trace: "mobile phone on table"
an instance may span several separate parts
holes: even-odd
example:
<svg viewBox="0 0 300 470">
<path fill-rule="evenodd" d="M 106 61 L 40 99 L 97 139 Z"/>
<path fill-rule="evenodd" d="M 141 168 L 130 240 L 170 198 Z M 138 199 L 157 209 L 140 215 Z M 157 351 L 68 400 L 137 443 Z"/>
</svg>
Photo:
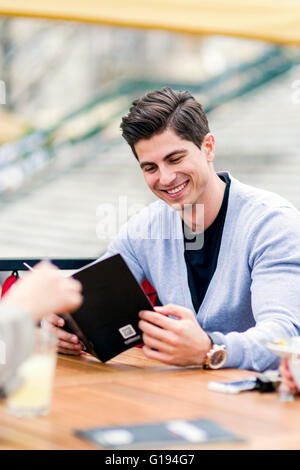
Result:
<svg viewBox="0 0 300 470">
<path fill-rule="evenodd" d="M 261 393 L 270 392 L 275 391 L 278 387 L 280 383 L 281 379 L 279 371 L 274 371 L 270 370 L 263 373 L 254 378 L 253 376 L 242 380 L 229 381 L 223 382 L 212 382 L 214 381 L 208 383 L 208 389 L 214 391 L 233 394 L 238 393 L 245 391 L 257 390 Z"/>
<path fill-rule="evenodd" d="M 256 377 L 252 377 L 242 380 L 231 381 L 225 382 L 218 382 L 212 381 L 208 383 L 208 389 L 214 391 L 233 394 L 242 392 L 243 391 L 247 391 L 254 390 L 258 388 L 257 381 Z"/>
</svg>

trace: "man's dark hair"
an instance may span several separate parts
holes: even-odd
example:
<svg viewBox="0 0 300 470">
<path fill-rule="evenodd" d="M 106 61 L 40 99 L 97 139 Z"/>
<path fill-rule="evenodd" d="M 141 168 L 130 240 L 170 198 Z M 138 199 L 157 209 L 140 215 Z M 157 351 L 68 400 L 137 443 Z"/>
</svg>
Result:
<svg viewBox="0 0 300 470">
<path fill-rule="evenodd" d="M 200 103 L 187 91 L 176 91 L 170 87 L 165 87 L 161 90 L 157 90 L 149 92 L 133 102 L 128 114 L 122 118 L 121 127 L 123 136 L 130 146 L 136 158 L 138 159 L 134 146 L 140 139 L 150 139 L 154 134 L 159 134 L 170 127 L 177 135 L 186 140 L 191 141 L 200 148 L 205 135 L 210 132 L 206 115 Z"/>
</svg>

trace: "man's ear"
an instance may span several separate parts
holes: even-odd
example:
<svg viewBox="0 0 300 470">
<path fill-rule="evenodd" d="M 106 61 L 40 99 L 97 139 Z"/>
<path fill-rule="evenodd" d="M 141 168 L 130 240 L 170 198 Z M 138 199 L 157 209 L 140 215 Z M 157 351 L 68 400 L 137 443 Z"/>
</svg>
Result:
<svg viewBox="0 0 300 470">
<path fill-rule="evenodd" d="M 201 148 L 205 152 L 206 156 L 208 162 L 212 162 L 214 160 L 215 154 L 215 142 L 214 135 L 211 133 L 207 133 L 203 139 L 202 143 Z"/>
</svg>

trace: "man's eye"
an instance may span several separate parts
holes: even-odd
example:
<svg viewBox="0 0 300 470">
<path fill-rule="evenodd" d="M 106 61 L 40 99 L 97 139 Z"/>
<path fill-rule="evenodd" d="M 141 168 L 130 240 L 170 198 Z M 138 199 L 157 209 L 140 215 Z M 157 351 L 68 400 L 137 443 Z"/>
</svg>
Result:
<svg viewBox="0 0 300 470">
<path fill-rule="evenodd" d="M 172 159 L 168 160 L 172 163 L 175 163 L 180 161 L 182 158 L 182 156 Z"/>
<path fill-rule="evenodd" d="M 144 171 L 146 172 L 150 172 L 154 170 L 156 168 L 152 166 L 150 167 L 151 166 L 147 167 L 144 167 Z"/>
</svg>

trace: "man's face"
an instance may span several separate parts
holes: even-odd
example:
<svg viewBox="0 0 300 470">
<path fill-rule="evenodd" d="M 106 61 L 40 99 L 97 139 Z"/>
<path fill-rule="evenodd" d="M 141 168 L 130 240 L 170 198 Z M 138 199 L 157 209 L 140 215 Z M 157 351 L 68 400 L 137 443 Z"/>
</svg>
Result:
<svg viewBox="0 0 300 470">
<path fill-rule="evenodd" d="M 177 209 L 182 208 L 187 204 L 194 204 L 203 202 L 205 190 L 209 181 L 212 169 L 212 161 L 214 157 L 214 139 L 212 134 L 207 134 L 202 142 L 201 149 L 192 142 L 181 138 L 172 129 L 168 129 L 159 134 L 155 135 L 149 139 L 141 139 L 135 145 L 135 150 L 146 182 L 151 191 L 158 197 Z"/>
</svg>

